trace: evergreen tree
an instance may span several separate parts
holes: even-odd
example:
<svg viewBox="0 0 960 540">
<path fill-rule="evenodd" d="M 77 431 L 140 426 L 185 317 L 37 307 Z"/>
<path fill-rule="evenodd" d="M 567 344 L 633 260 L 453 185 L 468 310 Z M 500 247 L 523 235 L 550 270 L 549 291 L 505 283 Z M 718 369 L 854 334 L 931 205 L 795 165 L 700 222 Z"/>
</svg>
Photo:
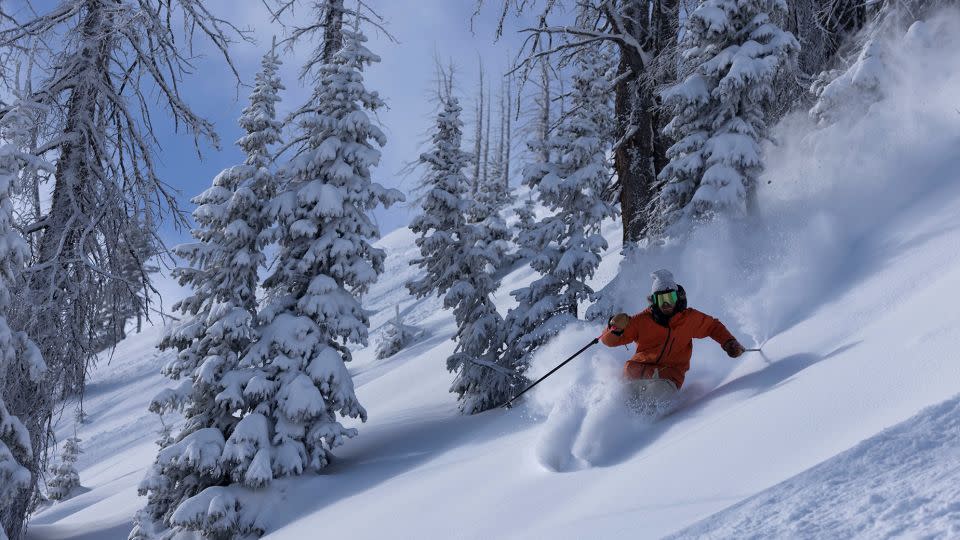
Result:
<svg viewBox="0 0 960 540">
<path fill-rule="evenodd" d="M 14 225 L 12 197 L 17 191 L 20 178 L 30 171 L 51 169 L 50 165 L 25 151 L 29 144 L 36 105 L 28 100 L 18 100 L 0 119 L 0 157 L 0 538 L 20 538 L 25 518 L 20 510 L 28 506 L 36 480 L 31 468 L 40 460 L 34 450 L 42 440 L 37 433 L 30 432 L 24 418 L 33 413 L 33 395 L 39 391 L 46 368 L 39 350 L 23 332 L 11 328 L 12 292 L 23 286 L 21 271 L 28 256 L 27 245 Z"/>
<path fill-rule="evenodd" d="M 456 351 L 447 361 L 448 370 L 457 373 L 450 392 L 457 392 L 461 411 L 471 414 L 502 404 L 507 398 L 516 374 L 497 363 L 502 340 L 502 320 L 489 297 L 499 285 L 493 276 L 506 250 L 506 227 L 487 201 L 466 198 L 468 184 L 463 170 L 472 158 L 461 150 L 462 135 L 461 110 L 457 98 L 452 95 L 452 82 L 448 78 L 440 98 L 442 106 L 432 138 L 433 149 L 420 155 L 420 163 L 428 167 L 422 184 L 428 189 L 421 202 L 423 213 L 412 221 L 410 228 L 421 236 L 416 240 L 422 256 L 410 262 L 426 271 L 422 278 L 408 282 L 407 287 L 417 298 L 435 294 L 443 297 L 444 306 L 453 309 L 458 329 L 454 338 L 458 343 Z"/>
<path fill-rule="evenodd" d="M 658 176 L 664 185 L 657 202 L 657 217 L 661 220 L 660 231 L 669 235 L 685 233 L 695 222 L 706 221 L 720 214 L 742 216 L 755 208 L 756 180 L 762 169 L 760 142 L 766 135 L 766 111 L 773 96 L 773 84 L 776 78 L 794 65 L 799 46 L 793 35 L 771 23 L 770 14 L 787 8 L 785 0 L 706 0 L 689 16 L 683 40 L 684 56 L 691 70 L 684 80 L 666 89 L 662 94 L 663 101 L 674 115 L 664 131 L 677 141 L 668 151 L 669 163 Z"/>
<path fill-rule="evenodd" d="M 107 255 L 117 260 L 112 265 L 119 270 L 112 279 L 102 279 L 103 300 L 99 303 L 100 316 L 94 328 L 95 334 L 92 344 L 95 350 L 100 351 L 113 347 L 127 336 L 126 331 L 127 324 L 132 320 L 136 321 L 136 331 L 140 332 L 147 308 L 146 299 L 140 294 L 140 288 L 146 280 L 151 280 L 150 275 L 159 272 L 159 266 L 148 261 L 159 255 L 162 251 L 155 238 L 145 231 L 153 230 L 150 225 L 145 224 L 140 228 L 125 229 L 118 235 L 116 244 Z"/>
<path fill-rule="evenodd" d="M 512 395 L 512 391 L 519 378 L 513 367 L 502 363 L 501 351 L 504 341 L 503 320 L 490 298 L 499 286 L 499 280 L 495 278 L 496 269 L 500 267 L 507 248 L 505 238 L 507 234 L 503 221 L 494 213 L 481 220 L 466 222 L 453 235 L 459 239 L 448 275 L 454 278 L 444 295 L 443 303 L 446 308 L 453 309 L 457 330 L 453 340 L 457 341 L 457 349 L 447 360 L 448 371 L 457 372 L 450 391 L 457 393 L 461 411 L 467 414 L 475 414 L 503 404 Z"/>
<path fill-rule="evenodd" d="M 252 524 L 208 514 L 199 518 L 190 512 L 208 487 L 235 484 L 257 487 L 270 480 L 270 469 L 251 469 L 250 459 L 237 460 L 229 449 L 243 416 L 252 413 L 259 402 L 250 395 L 263 385 L 262 372 L 239 361 L 257 338 L 256 328 L 258 271 L 266 265 L 263 249 L 268 242 L 272 221 L 267 205 L 277 190 L 277 177 L 270 169 L 271 155 L 270 146 L 280 142 L 280 127 L 275 108 L 282 85 L 277 75 L 280 62 L 273 49 L 263 59 L 249 103 L 238 122 L 246 134 L 236 142 L 246 153 L 245 163 L 224 170 L 215 178 L 211 187 L 193 200 L 198 206 L 193 215 L 199 226 L 193 233 L 198 242 L 175 247 L 176 253 L 190 263 L 189 267 L 175 269 L 174 274 L 182 285 L 191 285 L 193 293 L 173 307 L 186 315 L 160 342 L 160 349 L 177 348 L 178 356 L 163 369 L 164 374 L 181 384 L 163 392 L 153 402 L 150 409 L 160 414 L 172 409 L 183 410 L 186 425 L 176 438 L 161 447 L 157 460 L 139 487 L 142 494 L 148 494 L 147 507 L 137 515 L 132 537 L 137 538 L 192 528 L 213 536 L 223 531 L 248 531 L 255 528 Z"/>
<path fill-rule="evenodd" d="M 616 209 L 602 196 L 610 181 L 611 165 L 608 161 L 606 138 L 612 108 L 605 87 L 605 66 L 596 49 L 586 48 L 579 53 L 574 70 L 571 111 L 562 121 L 555 136 L 548 140 L 553 155 L 557 156 L 556 163 L 541 163 L 529 170 L 527 181 L 551 214 L 535 224 L 530 234 L 541 248 L 529 263 L 541 276 L 526 287 L 510 293 L 518 300 L 518 306 L 507 314 L 509 350 L 505 353 L 510 363 L 518 365 L 517 370 L 525 370 L 530 354 L 577 317 L 579 304 L 591 298 L 593 291 L 586 283 L 600 264 L 600 253 L 608 247 L 600 231 L 602 220 L 616 216 Z"/>
<path fill-rule="evenodd" d="M 274 272 L 264 282 L 268 300 L 258 316 L 263 328 L 260 339 L 242 360 L 242 365 L 260 370 L 255 384 L 244 389 L 253 412 L 242 419 L 224 454 L 248 468 L 248 476 L 260 470 L 268 477 L 297 475 L 308 469 L 320 470 L 329 463 L 333 449 L 358 432 L 344 427 L 336 415 L 366 420 L 366 412 L 357 399 L 346 363 L 352 359 L 348 343 L 367 344 L 369 320 L 358 299 L 383 271 L 385 253 L 370 244 L 380 234 L 369 214 L 375 207 L 403 200 L 402 194 L 371 181 L 371 170 L 379 161 L 386 138 L 370 116 L 384 105 L 378 94 L 365 88 L 363 70 L 380 59 L 363 44 L 368 40 L 359 30 L 360 14 L 348 11 L 354 22 L 352 30 L 342 29 L 343 45 L 330 63 L 323 63 L 319 50 L 308 62 L 308 66 L 319 66 L 315 90 L 308 104 L 294 114 L 299 121 L 298 150 L 283 171 L 287 182 L 272 204 L 272 211 L 279 221 L 279 255 Z"/>
<path fill-rule="evenodd" d="M 533 192 L 531 191 L 521 206 L 516 209 L 518 220 L 514 242 L 518 245 L 518 259 L 529 259 L 536 255 L 542 246 L 537 246 L 535 241 L 537 237 L 534 233 L 536 225 L 536 203 L 533 198 Z"/>
<path fill-rule="evenodd" d="M 464 172 L 472 157 L 461 150 L 463 124 L 460 119 L 461 109 L 458 99 L 446 90 L 441 97 L 442 109 L 439 113 L 432 138 L 433 149 L 419 156 L 419 163 L 428 169 L 420 185 L 425 191 L 420 202 L 422 213 L 411 220 L 410 229 L 419 236 L 414 240 L 422 255 L 410 262 L 425 271 L 422 277 L 410 281 L 406 285 L 411 294 L 419 298 L 435 294 L 443 296 L 457 278 L 454 258 L 460 254 L 462 241 L 458 234 L 466 224 L 467 199 L 470 185 Z M 445 82 L 448 88 L 453 85 Z"/>
<path fill-rule="evenodd" d="M 56 476 L 48 482 L 48 498 L 55 501 L 61 501 L 69 498 L 71 491 L 80 485 L 79 475 L 75 467 L 75 463 L 79 455 L 82 451 L 79 444 L 81 440 L 74 436 L 67 439 L 64 443 L 61 456 L 61 460 L 59 464 L 51 467 L 50 471 Z"/>
</svg>

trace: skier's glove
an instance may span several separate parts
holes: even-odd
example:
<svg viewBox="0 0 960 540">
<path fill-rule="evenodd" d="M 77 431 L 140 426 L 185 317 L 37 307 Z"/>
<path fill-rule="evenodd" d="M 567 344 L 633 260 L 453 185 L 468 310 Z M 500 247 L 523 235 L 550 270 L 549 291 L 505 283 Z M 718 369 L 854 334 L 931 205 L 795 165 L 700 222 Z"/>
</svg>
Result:
<svg viewBox="0 0 960 540">
<path fill-rule="evenodd" d="M 618 328 L 614 325 L 612 323 L 608 324 L 607 331 L 612 334 L 618 336 L 622 336 L 624 332 L 624 330 Z"/>
<path fill-rule="evenodd" d="M 612 317 L 608 320 L 608 328 L 609 332 L 617 336 L 622 336 L 625 330 L 626 325 L 629 321 L 629 317 L 624 314 L 619 314 Z M 615 321 L 621 322 L 622 327 L 617 325 Z"/>
<path fill-rule="evenodd" d="M 743 346 L 735 339 L 730 339 L 722 346 L 723 350 L 727 353 L 730 358 L 736 358 L 743 354 L 744 350 Z"/>
</svg>

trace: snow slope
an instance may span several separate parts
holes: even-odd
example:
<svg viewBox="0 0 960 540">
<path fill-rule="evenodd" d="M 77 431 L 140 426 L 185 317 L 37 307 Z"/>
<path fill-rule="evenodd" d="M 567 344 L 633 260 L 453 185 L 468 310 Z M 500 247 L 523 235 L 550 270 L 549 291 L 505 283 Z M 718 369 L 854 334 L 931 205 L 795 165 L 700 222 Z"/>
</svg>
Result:
<svg viewBox="0 0 960 540">
<path fill-rule="evenodd" d="M 865 441 L 851 449 L 720 514 L 682 531 L 671 538 L 769 538 L 778 537 L 811 538 L 894 537 L 957 538 L 960 534 L 960 398 L 953 398 L 945 403 L 929 408 L 905 422 Z"/>
<path fill-rule="evenodd" d="M 698 342 L 678 409 L 654 424 L 625 412 L 617 374 L 630 351 L 596 346 L 542 384 L 519 407 L 464 418 L 457 413 L 444 360 L 454 349 L 452 316 L 434 299 L 414 301 L 402 285 L 416 271 L 407 264 L 416 252 L 411 233 L 401 228 L 379 242 L 388 251 L 387 272 L 364 300 L 377 336 L 399 303 L 405 322 L 426 329 L 425 338 L 394 357 L 376 361 L 373 346 L 358 350 L 352 366 L 358 396 L 371 418 L 322 474 L 274 483 L 269 514 L 268 539 L 327 537 L 372 538 L 658 538 L 666 535 L 732 537 L 957 536 L 960 507 L 956 504 L 960 413 L 959 313 L 952 304 L 960 294 L 960 118 L 955 97 L 960 94 L 960 17 L 932 22 L 924 31 L 940 37 L 935 48 L 916 42 L 912 62 L 894 64 L 886 100 L 832 128 L 816 130 L 803 118 L 790 118 L 779 127 L 780 147 L 769 147 L 762 219 L 750 224 L 721 224 L 699 231 L 687 244 L 620 262 L 619 228 L 612 224 L 604 231 L 612 247 L 595 279 L 634 312 L 642 309 L 650 271 L 669 266 L 689 292 L 691 305 L 719 317 L 747 345 L 762 344 L 765 352 L 730 361 L 712 341 Z M 77 463 L 85 493 L 34 515 L 30 538 L 126 538 L 133 512 L 142 504 L 135 487 L 155 453 L 157 418 L 145 410 L 151 396 L 166 384 L 157 372 L 164 359 L 153 348 L 159 329 L 128 339 L 94 374 L 86 403 L 90 421 L 77 427 L 85 452 Z M 542 374 L 600 333 L 596 325 L 581 323 L 564 332 L 537 354 L 532 375 Z M 506 275 L 496 301 L 502 313 L 513 304 L 508 292 L 534 278 L 528 268 L 517 268 Z M 62 437 L 74 431 L 66 416 L 57 429 Z"/>
</svg>

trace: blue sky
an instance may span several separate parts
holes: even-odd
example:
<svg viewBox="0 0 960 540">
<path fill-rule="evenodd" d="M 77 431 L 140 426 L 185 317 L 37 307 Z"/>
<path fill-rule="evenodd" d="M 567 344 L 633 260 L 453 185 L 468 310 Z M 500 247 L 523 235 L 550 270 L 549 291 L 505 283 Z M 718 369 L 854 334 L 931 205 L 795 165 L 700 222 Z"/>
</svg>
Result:
<svg viewBox="0 0 960 540">
<path fill-rule="evenodd" d="M 422 151 L 432 122 L 433 105 L 429 99 L 434 73 L 434 57 L 452 61 L 458 66 L 457 81 L 465 111 L 465 122 L 472 122 L 478 58 L 482 57 L 488 76 L 502 73 L 521 46 L 522 36 L 516 32 L 522 22 L 511 17 L 506 35 L 496 43 L 494 37 L 498 0 L 484 7 L 471 32 L 470 19 L 475 7 L 473 0 L 370 0 L 369 4 L 385 17 L 389 30 L 398 43 L 375 31 L 368 31 L 369 48 L 382 57 L 382 62 L 370 69 L 366 77 L 368 88 L 378 91 L 390 107 L 378 116 L 388 137 L 381 164 L 374 172 L 374 179 L 384 185 L 407 192 L 417 183 L 417 173 L 404 177 L 400 171 Z M 183 88 L 188 101 L 196 112 L 214 122 L 222 139 L 220 151 L 202 145 L 203 159 L 198 158 L 192 139 L 188 134 L 174 134 L 172 125 L 154 119 L 162 147 L 158 153 L 163 178 L 180 193 L 181 206 L 189 212 L 193 208 L 188 199 L 207 188 L 218 171 L 242 161 L 242 154 L 234 142 L 242 135 L 236 121 L 247 102 L 249 87 L 240 88 L 220 58 L 205 46 L 199 50 L 205 57 L 196 62 L 197 72 L 185 81 Z M 282 29 L 270 23 L 268 12 L 260 0 L 209 0 L 208 4 L 213 11 L 240 26 L 253 29 L 258 44 L 237 43 L 233 53 L 243 81 L 249 84 L 258 69 L 261 56 L 275 34 L 282 35 Z M 282 94 L 281 114 L 304 102 L 310 92 L 298 80 L 299 69 L 313 44 L 301 43 L 295 51 L 284 53 L 282 76 L 287 90 Z M 378 210 L 375 215 L 383 234 L 407 224 L 413 211 L 407 204 L 387 210 Z M 167 226 L 164 235 L 171 245 L 188 239 L 188 231 L 176 231 Z M 298 15 L 305 18 L 309 12 L 302 8 Z M 499 83 L 494 79 L 495 93 Z"/>
</svg>

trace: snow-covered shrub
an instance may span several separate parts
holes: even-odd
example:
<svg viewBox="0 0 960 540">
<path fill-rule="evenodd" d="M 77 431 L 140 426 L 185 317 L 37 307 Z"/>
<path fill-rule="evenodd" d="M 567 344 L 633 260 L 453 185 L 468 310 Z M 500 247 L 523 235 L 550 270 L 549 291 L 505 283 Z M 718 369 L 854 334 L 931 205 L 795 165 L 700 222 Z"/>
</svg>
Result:
<svg viewBox="0 0 960 540">
<path fill-rule="evenodd" d="M 55 477 L 47 482 L 48 490 L 48 498 L 55 501 L 60 501 L 69 498 L 71 491 L 80 485 L 79 475 L 75 467 L 75 464 L 82 450 L 80 448 L 80 439 L 76 437 L 71 437 L 65 440 L 62 451 L 60 463 L 51 466 L 50 471 Z"/>
<path fill-rule="evenodd" d="M 416 339 L 420 332 L 416 327 L 404 324 L 400 315 L 399 306 L 396 306 L 396 313 L 394 319 L 388 322 L 388 326 L 377 345 L 376 354 L 376 359 L 384 359 L 392 356 L 410 345 Z"/>
<path fill-rule="evenodd" d="M 912 7 L 908 2 L 890 2 L 882 4 L 880 12 L 871 24 L 860 33 L 858 44 L 849 58 L 843 59 L 841 67 L 820 73 L 811 85 L 810 90 L 817 100 L 808 113 L 821 126 L 831 125 L 842 117 L 855 118 L 863 115 L 871 107 L 885 98 L 883 89 L 891 86 L 892 80 L 901 69 L 901 64 L 913 61 L 915 53 L 926 47 L 939 47 L 941 43 L 926 36 L 927 25 L 915 19 L 934 8 L 923 1 Z"/>
<path fill-rule="evenodd" d="M 854 60 L 846 69 L 835 69 L 821 73 L 811 85 L 811 91 L 815 96 L 817 101 L 810 110 L 810 114 L 820 125 L 827 125 L 836 121 L 839 115 L 850 112 L 862 114 L 870 105 L 882 99 L 882 88 L 888 75 L 885 58 L 886 54 L 884 46 L 875 38 L 868 38 Z"/>
</svg>

